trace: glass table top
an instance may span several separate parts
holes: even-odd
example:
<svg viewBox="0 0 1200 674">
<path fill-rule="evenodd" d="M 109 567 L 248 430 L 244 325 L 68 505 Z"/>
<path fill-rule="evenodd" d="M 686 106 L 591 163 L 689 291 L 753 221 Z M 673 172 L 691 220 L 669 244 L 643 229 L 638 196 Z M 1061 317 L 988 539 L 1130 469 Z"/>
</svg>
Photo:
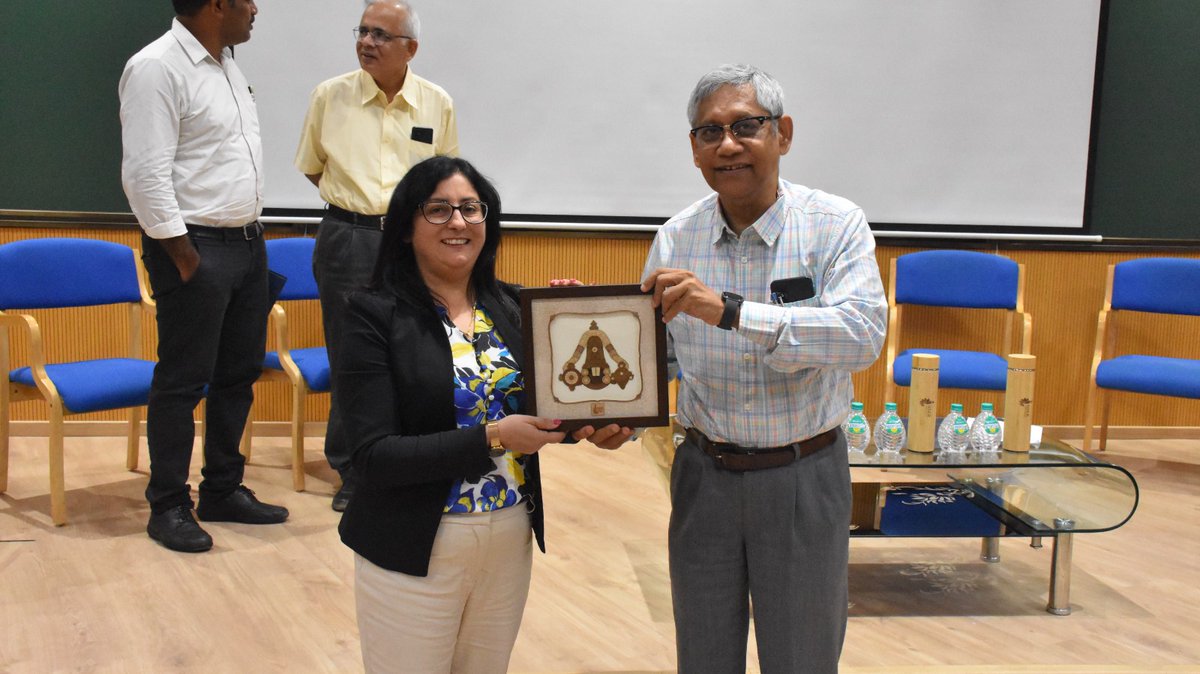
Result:
<svg viewBox="0 0 1200 674">
<path fill-rule="evenodd" d="M 971 450 L 961 453 L 900 451 L 895 453 L 877 453 L 873 444 L 864 452 L 848 452 L 852 482 L 859 483 L 902 484 L 925 483 L 952 484 L 965 491 L 981 507 L 1026 533 L 1040 535 L 1105 531 L 1119 527 L 1131 517 L 1137 506 L 1139 495 L 1135 478 L 1125 469 L 1055 439 L 1043 437 L 1026 452 L 1000 451 L 982 453 Z M 668 475 L 675 448 L 683 441 L 683 429 L 674 424 L 670 427 L 647 429 L 643 436 L 643 445 L 659 467 Z"/>
<path fill-rule="evenodd" d="M 1003 450 L 988 452 L 967 451 L 959 453 L 945 452 L 922 453 L 905 450 L 893 453 L 877 453 L 873 444 L 864 452 L 848 452 L 853 481 L 882 482 L 946 482 L 956 485 L 982 501 L 977 504 L 986 509 L 995 509 L 1014 519 L 1033 533 L 1097 532 L 1117 528 L 1129 519 L 1136 508 L 1139 496 L 1136 481 L 1127 470 L 1060 441 L 1043 437 L 1040 442 L 1032 443 L 1028 453 Z"/>
</svg>

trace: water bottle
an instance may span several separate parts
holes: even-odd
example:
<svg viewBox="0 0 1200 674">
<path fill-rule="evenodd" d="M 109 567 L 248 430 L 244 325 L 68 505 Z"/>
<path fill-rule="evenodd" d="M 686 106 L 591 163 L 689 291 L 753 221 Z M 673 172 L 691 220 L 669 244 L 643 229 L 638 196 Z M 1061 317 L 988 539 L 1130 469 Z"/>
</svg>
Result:
<svg viewBox="0 0 1200 674">
<path fill-rule="evenodd" d="M 885 412 L 878 418 L 874 431 L 874 436 L 877 452 L 890 453 L 897 453 L 905 446 L 906 432 L 902 421 L 896 412 L 897 404 L 888 401 L 885 405 Z"/>
<path fill-rule="evenodd" d="M 855 401 L 851 403 L 851 411 L 841 427 L 847 442 L 848 450 L 852 452 L 863 452 L 870 443 L 870 426 L 863 412 L 863 403 Z"/>
<path fill-rule="evenodd" d="M 963 405 L 958 403 L 952 403 L 950 412 L 938 427 L 937 438 L 938 445 L 942 452 L 964 453 L 969 445 L 969 436 L 970 426 L 963 413 Z"/>
<path fill-rule="evenodd" d="M 989 403 L 983 403 L 979 414 L 974 421 L 970 434 L 970 443 L 973 449 L 979 452 L 995 452 L 1000 448 L 1002 437 L 1002 432 L 1000 424 L 993 413 L 993 405 Z"/>
</svg>

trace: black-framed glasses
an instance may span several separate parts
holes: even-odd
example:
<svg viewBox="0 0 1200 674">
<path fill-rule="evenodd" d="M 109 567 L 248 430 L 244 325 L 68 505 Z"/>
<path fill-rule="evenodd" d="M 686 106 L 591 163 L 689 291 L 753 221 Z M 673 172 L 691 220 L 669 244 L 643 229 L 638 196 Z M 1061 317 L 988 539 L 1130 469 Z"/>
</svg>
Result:
<svg viewBox="0 0 1200 674">
<path fill-rule="evenodd" d="M 487 214 L 487 204 L 479 201 L 468 201 L 456 206 L 444 201 L 427 201 L 419 204 L 424 217 L 429 223 L 437 225 L 448 223 L 452 218 L 454 211 L 458 211 L 466 223 L 473 224 L 480 224 L 485 221 Z"/>
<path fill-rule="evenodd" d="M 727 125 L 705 125 L 696 127 L 690 130 L 690 133 L 699 145 L 704 146 L 716 145 L 722 142 L 727 129 L 737 140 L 749 140 L 758 138 L 768 123 L 778 120 L 781 116 L 763 115 L 744 118 Z"/>
<path fill-rule="evenodd" d="M 365 40 L 369 35 L 376 45 L 385 44 L 397 39 L 416 39 L 410 36 L 400 35 L 393 35 L 379 28 L 369 28 L 365 26 L 357 26 L 352 29 L 356 41 Z"/>
</svg>

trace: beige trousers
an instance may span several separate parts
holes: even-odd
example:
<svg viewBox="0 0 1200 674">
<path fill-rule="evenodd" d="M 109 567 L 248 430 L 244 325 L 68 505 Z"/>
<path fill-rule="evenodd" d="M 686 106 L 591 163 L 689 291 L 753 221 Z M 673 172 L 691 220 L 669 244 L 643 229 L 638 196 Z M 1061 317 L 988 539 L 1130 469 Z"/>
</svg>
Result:
<svg viewBox="0 0 1200 674">
<path fill-rule="evenodd" d="M 506 672 L 528 594 L 532 561 L 532 531 L 524 504 L 488 513 L 443 515 L 433 547 L 427 578 L 385 570 L 356 554 L 355 597 L 363 660 L 367 674 L 390 672 L 485 674 Z"/>
</svg>

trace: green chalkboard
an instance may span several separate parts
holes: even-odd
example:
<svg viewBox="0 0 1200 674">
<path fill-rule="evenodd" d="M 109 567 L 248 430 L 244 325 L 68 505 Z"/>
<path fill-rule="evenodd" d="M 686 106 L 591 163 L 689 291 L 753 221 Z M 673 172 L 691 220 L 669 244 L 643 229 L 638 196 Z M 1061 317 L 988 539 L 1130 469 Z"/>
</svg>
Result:
<svg viewBox="0 0 1200 674">
<path fill-rule="evenodd" d="M 0 128 L 3 134 L 0 168 L 0 209 L 65 211 L 130 212 L 120 184 L 121 143 L 117 85 L 127 58 L 168 30 L 174 13 L 169 0 L 137 0 L 133 2 L 98 0 L 70 0 L 62 3 L 39 0 L 1 0 L 0 25 L 4 25 L 0 53 Z"/>
<path fill-rule="evenodd" d="M 1095 132 L 1094 176 L 1091 203 L 1091 232 L 1109 237 L 1200 239 L 1200 3 L 1195 0 L 1110 0 L 1098 122 Z"/>
</svg>

